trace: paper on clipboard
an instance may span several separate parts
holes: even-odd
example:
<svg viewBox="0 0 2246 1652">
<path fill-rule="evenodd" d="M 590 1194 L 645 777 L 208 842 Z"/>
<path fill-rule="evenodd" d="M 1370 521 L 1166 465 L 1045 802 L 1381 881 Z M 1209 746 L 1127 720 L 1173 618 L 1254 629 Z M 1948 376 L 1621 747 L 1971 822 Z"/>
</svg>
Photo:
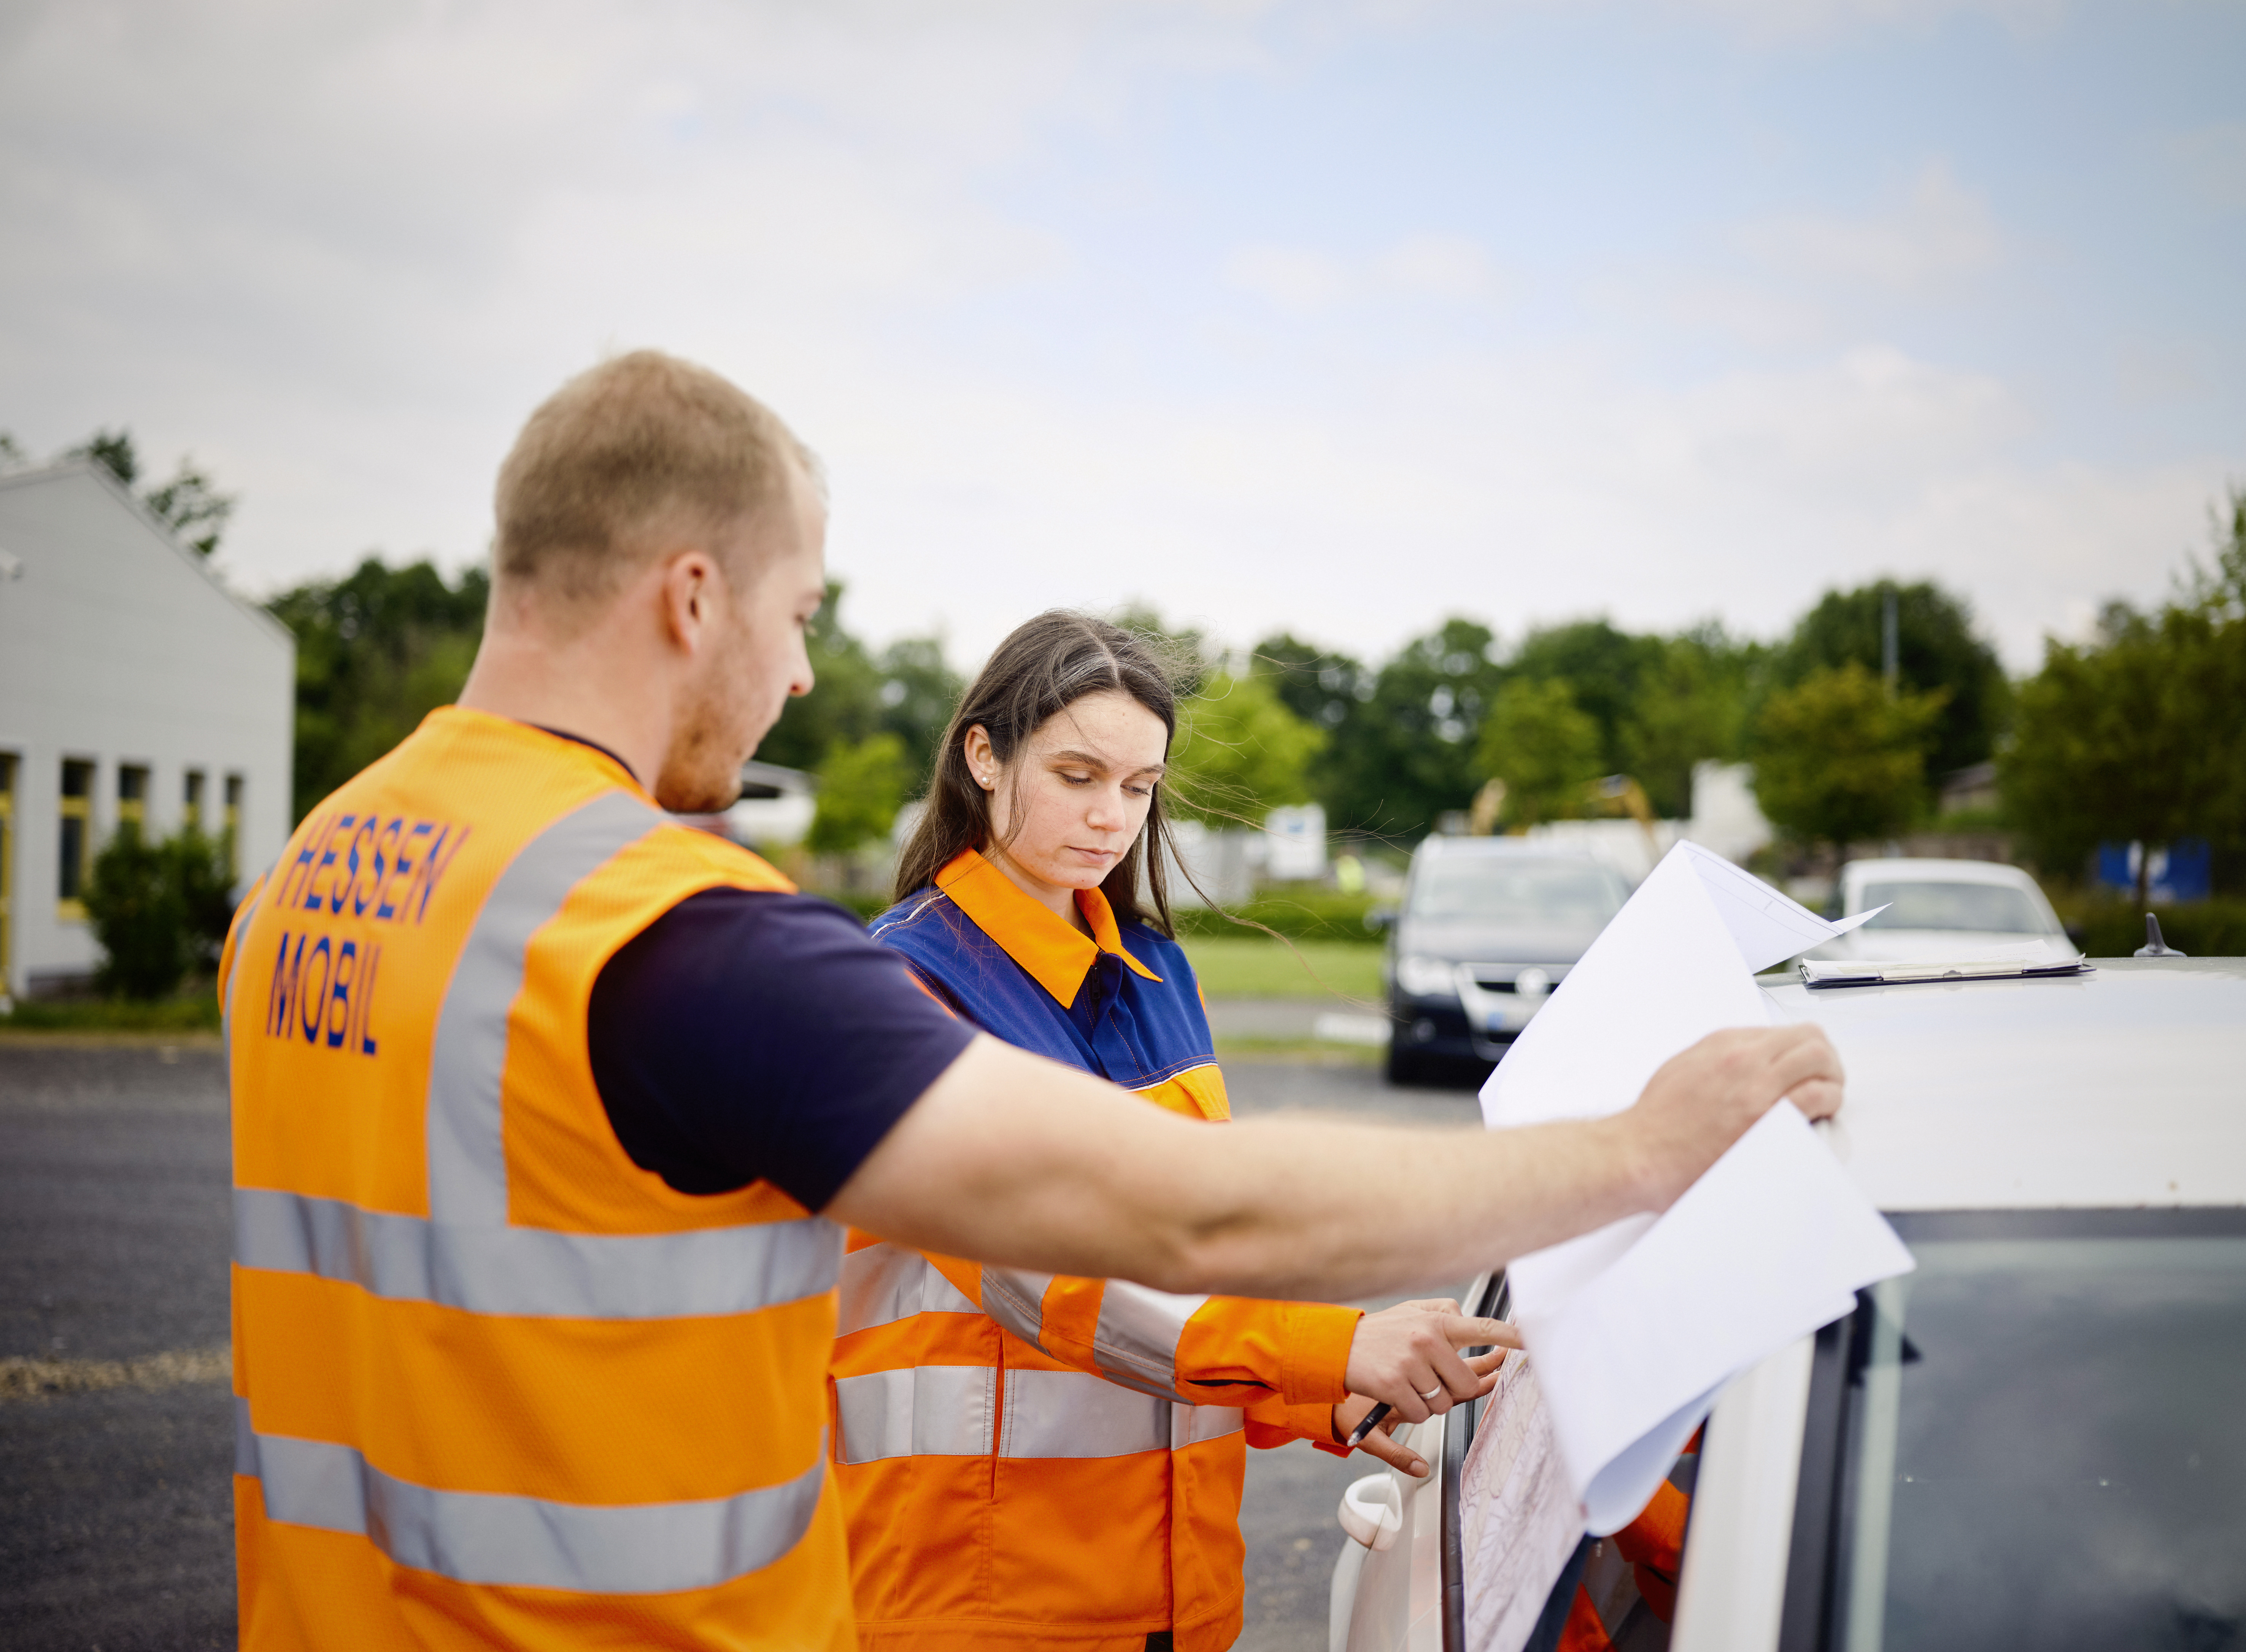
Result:
<svg viewBox="0 0 2246 1652">
<path fill-rule="evenodd" d="M 1508 1270 L 1515 1316 L 1535 1364 L 1570 1485 L 1593 1534 L 1605 1535 L 1634 1519 L 1730 1377 L 1847 1310 L 1856 1288 L 1912 1267 L 1909 1253 L 1793 1107 L 1780 1105 L 1748 1132 L 1667 1213 L 1632 1218 L 1515 1261 Z M 1672 849 L 1589 950 L 1506 1056 L 1481 1093 L 1485 1121 L 1494 1128 L 1608 1114 L 1630 1106 L 1660 1064 L 1709 1032 L 1770 1023 L 1772 1011 L 1753 974 L 1845 932 L 1874 914 L 1829 923 L 1731 864 L 1688 842 Z"/>
</svg>

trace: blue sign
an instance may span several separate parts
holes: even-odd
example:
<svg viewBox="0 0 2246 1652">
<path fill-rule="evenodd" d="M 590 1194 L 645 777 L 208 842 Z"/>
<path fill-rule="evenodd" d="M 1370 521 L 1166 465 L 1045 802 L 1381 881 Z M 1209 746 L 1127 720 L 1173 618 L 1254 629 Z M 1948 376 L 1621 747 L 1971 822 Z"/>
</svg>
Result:
<svg viewBox="0 0 2246 1652">
<path fill-rule="evenodd" d="M 2168 904 L 2208 899 L 2211 893 L 2211 850 L 2205 839 L 2180 839 L 2167 846 L 2151 850 L 2147 896 L 2152 903 Z M 2097 856 L 2097 881 L 2101 885 L 2134 894 L 2145 849 L 2141 843 L 2100 843 Z"/>
</svg>

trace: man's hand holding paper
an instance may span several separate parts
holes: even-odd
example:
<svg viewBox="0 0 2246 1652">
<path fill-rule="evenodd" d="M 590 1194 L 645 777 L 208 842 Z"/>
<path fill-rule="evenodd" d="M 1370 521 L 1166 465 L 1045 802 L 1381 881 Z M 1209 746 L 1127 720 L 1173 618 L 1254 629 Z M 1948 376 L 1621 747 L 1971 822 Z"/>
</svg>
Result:
<svg viewBox="0 0 2246 1652">
<path fill-rule="evenodd" d="M 1650 1211 L 1517 1259 L 1509 1271 L 1514 1307 L 1585 1525 L 1594 1533 L 1611 1532 L 1636 1515 L 1726 1380 L 1846 1310 L 1856 1288 L 1911 1267 L 1909 1254 L 1807 1125 L 1838 1107 L 1842 1078 L 1838 1055 L 1816 1028 L 1780 1027 L 1753 974 L 1855 926 L 1829 924 L 1731 864 L 1685 843 L 1668 855 L 1579 962 L 1484 1087 L 1484 1118 L 1494 1128 L 1614 1115 L 1647 1159 Z M 1710 1157 L 1710 1098 L 1743 1132 Z"/>
<path fill-rule="evenodd" d="M 1778 1101 L 1787 1100 L 1810 1121 L 1827 1118 L 1840 1109 L 1844 1077 L 1838 1054 L 1821 1028 L 1802 1024 L 1779 1028 L 1732 1028 L 1711 1033 L 1661 1064 L 1630 1111 L 1648 1160 L 1653 1208 L 1667 1208 L 1717 1160 L 1710 1152 L 1709 1114 L 1712 1098 L 1719 1112 L 1728 1108 L 1734 1124 L 1725 1139 L 1745 1135 Z"/>
</svg>

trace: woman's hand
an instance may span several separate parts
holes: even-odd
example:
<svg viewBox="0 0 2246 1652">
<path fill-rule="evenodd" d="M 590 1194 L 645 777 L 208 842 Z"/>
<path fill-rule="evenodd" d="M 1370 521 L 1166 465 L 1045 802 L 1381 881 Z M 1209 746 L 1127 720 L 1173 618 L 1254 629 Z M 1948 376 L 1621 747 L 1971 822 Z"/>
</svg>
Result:
<svg viewBox="0 0 2246 1652">
<path fill-rule="evenodd" d="M 1352 1340 L 1344 1377 L 1351 1398 L 1336 1408 L 1337 1438 L 1343 1440 L 1374 1403 L 1386 1403 L 1392 1410 L 1383 1425 L 1390 1429 L 1447 1411 L 1453 1404 L 1479 1397 L 1494 1385 L 1498 1356 L 1467 1361 L 1458 1349 L 1488 1344 L 1500 1349 L 1521 1347 L 1519 1333 L 1505 1321 L 1465 1316 L 1453 1299 L 1410 1301 L 1361 1318 Z M 1424 1466 L 1410 1468 L 1418 1459 L 1381 1434 L 1365 1441 L 1365 1448 L 1407 1472 L 1424 1474 Z"/>
<path fill-rule="evenodd" d="M 1362 1440 L 1358 1448 L 1413 1477 L 1423 1478 L 1429 1472 L 1424 1459 L 1392 1438 L 1407 1420 L 1393 1410 Z M 1376 1403 L 1371 1397 L 1355 1396 L 1333 1407 L 1332 1433 L 1336 1444 L 1344 1443 Z M 1467 1357 L 1463 1362 L 1478 1378 L 1480 1393 L 1487 1394 L 1495 1384 L 1496 1374 L 1508 1351 L 1500 1347 L 1487 1353 Z"/>
</svg>

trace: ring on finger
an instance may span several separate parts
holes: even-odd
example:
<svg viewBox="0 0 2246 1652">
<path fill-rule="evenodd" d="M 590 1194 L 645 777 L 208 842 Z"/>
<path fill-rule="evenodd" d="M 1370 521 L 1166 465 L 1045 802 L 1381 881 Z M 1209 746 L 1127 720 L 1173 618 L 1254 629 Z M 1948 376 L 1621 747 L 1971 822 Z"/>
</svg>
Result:
<svg viewBox="0 0 2246 1652">
<path fill-rule="evenodd" d="M 1425 1400 L 1431 1401 L 1444 1391 L 1439 1383 L 1436 1388 L 1419 1394 L 1419 1397 Z"/>
</svg>

